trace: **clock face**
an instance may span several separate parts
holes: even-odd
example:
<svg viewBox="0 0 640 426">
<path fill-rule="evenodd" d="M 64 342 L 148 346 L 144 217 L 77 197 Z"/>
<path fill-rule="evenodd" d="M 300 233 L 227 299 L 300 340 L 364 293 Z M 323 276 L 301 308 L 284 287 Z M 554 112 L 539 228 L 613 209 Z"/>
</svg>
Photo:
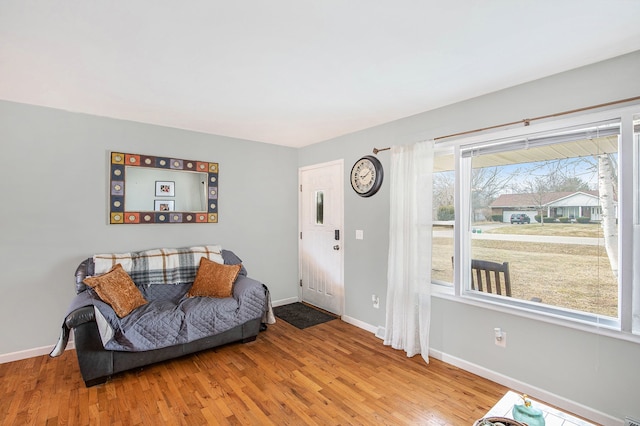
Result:
<svg viewBox="0 0 640 426">
<path fill-rule="evenodd" d="M 364 197 L 370 196 L 376 193 L 379 189 L 382 183 L 383 175 L 383 171 L 382 166 L 378 159 L 372 156 L 365 156 L 358 160 L 354 165 L 351 171 L 351 184 L 356 193 Z"/>
</svg>

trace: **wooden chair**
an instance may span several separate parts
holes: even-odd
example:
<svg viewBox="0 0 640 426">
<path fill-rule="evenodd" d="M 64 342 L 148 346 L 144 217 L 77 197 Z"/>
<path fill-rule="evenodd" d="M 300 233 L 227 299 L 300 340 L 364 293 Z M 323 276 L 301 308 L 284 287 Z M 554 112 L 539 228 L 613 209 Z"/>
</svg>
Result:
<svg viewBox="0 0 640 426">
<path fill-rule="evenodd" d="M 478 291 L 496 294 L 511 297 L 511 285 L 508 262 L 499 263 L 495 262 L 473 259 L 471 264 L 472 272 L 471 288 Z"/>
<path fill-rule="evenodd" d="M 472 259 L 472 277 L 471 288 L 478 291 L 496 294 L 511 297 L 511 283 L 509 271 L 509 262 L 498 263 L 496 262 Z M 540 303 L 542 301 L 540 297 L 533 297 L 529 300 Z"/>
</svg>

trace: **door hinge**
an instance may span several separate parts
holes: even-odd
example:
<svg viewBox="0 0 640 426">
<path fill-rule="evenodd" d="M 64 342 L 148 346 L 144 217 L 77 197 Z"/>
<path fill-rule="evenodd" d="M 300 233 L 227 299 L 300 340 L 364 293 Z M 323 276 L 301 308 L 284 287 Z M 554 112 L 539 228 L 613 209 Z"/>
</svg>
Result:
<svg viewBox="0 0 640 426">
<path fill-rule="evenodd" d="M 302 279 L 300 279 L 299 284 L 301 288 L 302 286 Z"/>
<path fill-rule="evenodd" d="M 300 185 L 300 192 L 302 192 L 302 185 Z"/>
<path fill-rule="evenodd" d="M 302 239 L 302 232 L 300 232 L 300 239 Z"/>
</svg>

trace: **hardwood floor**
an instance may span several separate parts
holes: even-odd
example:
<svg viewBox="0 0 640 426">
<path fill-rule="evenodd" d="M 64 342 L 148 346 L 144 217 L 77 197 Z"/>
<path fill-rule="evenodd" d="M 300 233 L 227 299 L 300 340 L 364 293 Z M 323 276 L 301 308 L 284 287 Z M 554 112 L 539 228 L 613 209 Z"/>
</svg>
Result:
<svg viewBox="0 0 640 426">
<path fill-rule="evenodd" d="M 90 425 L 107 424 L 112 425 L 209 424 L 232 425 L 471 425 L 494 405 L 508 389 L 502 386 L 434 359 L 428 365 L 418 356 L 408 359 L 404 352 L 391 349 L 370 333 L 338 320 L 301 330 L 279 320 L 253 342 L 246 344 L 234 344 L 117 375 L 105 384 L 85 389 L 77 364 L 74 351 L 67 351 L 63 356 L 53 359 L 43 356 L 0 365 L 0 425 L 51 424 Z"/>
</svg>

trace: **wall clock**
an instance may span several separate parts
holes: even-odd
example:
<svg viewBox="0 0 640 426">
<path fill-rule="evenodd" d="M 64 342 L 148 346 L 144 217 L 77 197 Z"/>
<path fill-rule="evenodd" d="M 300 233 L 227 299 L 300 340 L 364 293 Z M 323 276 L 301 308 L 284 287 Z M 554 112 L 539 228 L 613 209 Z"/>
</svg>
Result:
<svg viewBox="0 0 640 426">
<path fill-rule="evenodd" d="M 361 158 L 354 164 L 351 171 L 350 178 L 352 187 L 357 194 L 363 197 L 369 197 L 375 194 L 381 187 L 383 179 L 383 169 L 381 163 L 376 157 L 368 155 Z"/>
</svg>

